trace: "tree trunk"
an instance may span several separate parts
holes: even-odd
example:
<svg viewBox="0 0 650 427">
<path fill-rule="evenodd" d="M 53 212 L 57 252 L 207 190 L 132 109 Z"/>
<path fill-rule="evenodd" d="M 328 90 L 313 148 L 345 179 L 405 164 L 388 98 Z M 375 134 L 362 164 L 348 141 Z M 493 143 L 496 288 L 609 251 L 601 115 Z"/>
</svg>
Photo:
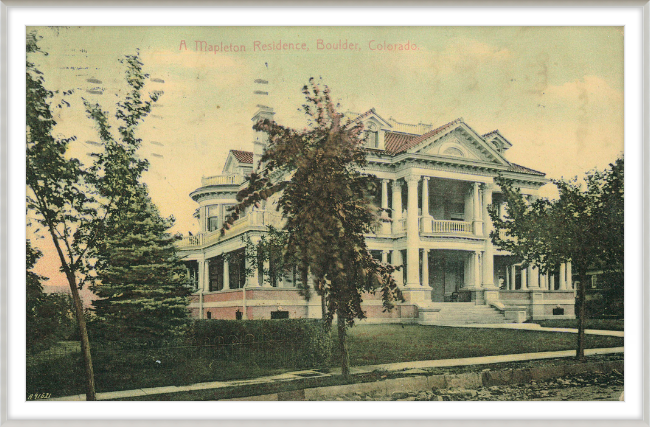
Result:
<svg viewBox="0 0 650 427">
<path fill-rule="evenodd" d="M 96 397 L 94 375 L 90 346 L 82 303 L 76 283 L 76 280 L 73 273 L 66 273 L 72 294 L 75 309 L 75 313 L 80 333 L 81 348 L 83 357 L 86 376 L 86 401 L 95 401 Z"/>
<path fill-rule="evenodd" d="M 587 278 L 586 271 L 582 270 L 579 273 L 580 280 L 577 291 L 578 291 L 578 299 L 579 303 L 578 308 L 578 323 L 577 346 L 576 359 L 580 361 L 585 361 L 585 320 L 585 286 Z"/>
<path fill-rule="evenodd" d="M 76 282 L 76 277 L 66 260 L 58 240 L 54 232 L 54 226 L 49 224 L 49 231 L 63 267 L 71 290 L 75 311 L 75 315 L 79 327 L 81 347 L 86 375 L 86 400 L 95 402 L 96 398 L 94 376 L 90 346 L 86 325 L 82 302 L 79 293 Z"/>
<path fill-rule="evenodd" d="M 344 379 L 348 380 L 350 373 L 350 368 L 349 355 L 347 343 L 347 327 L 346 322 L 342 315 L 340 311 L 337 311 L 337 324 L 338 328 L 339 350 L 341 361 L 342 375 Z"/>
</svg>

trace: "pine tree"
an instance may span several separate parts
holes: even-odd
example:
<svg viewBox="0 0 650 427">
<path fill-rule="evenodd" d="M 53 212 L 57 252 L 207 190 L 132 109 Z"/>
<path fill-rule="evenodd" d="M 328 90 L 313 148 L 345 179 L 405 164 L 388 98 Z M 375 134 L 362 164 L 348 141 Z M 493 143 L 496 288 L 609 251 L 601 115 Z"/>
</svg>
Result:
<svg viewBox="0 0 650 427">
<path fill-rule="evenodd" d="M 166 231 L 173 225 L 173 218 L 164 219 L 149 197 L 147 187 L 141 182 L 142 174 L 148 167 L 148 161 L 138 157 L 137 152 L 143 141 L 136 136 L 137 127 L 149 114 L 160 93 L 150 94 L 148 100 L 143 99 L 142 90 L 148 75 L 143 72 L 139 54 L 125 56 L 120 62 L 126 65 L 126 80 L 131 89 L 125 98 L 117 103 L 116 118 L 120 124 L 116 133 L 112 132 L 107 113 L 98 105 L 85 102 L 87 112 L 96 123 L 105 151 L 97 155 L 93 176 L 101 197 L 115 199 L 109 220 L 105 222 L 93 254 L 96 259 L 92 289 L 101 299 L 92 302 L 104 338 L 117 340 L 134 339 L 151 341 L 169 337 L 175 328 L 183 323 L 188 316 L 187 297 L 191 291 L 185 285 L 184 268 L 177 257 L 173 243 L 176 238 Z"/>
<path fill-rule="evenodd" d="M 176 255 L 174 242 L 177 238 L 166 231 L 173 225 L 171 220 L 162 218 L 146 193 L 146 187 L 140 186 L 129 199 L 123 202 L 123 211 L 107 224 L 107 235 L 97 249 L 96 282 L 92 289 L 100 299 L 93 301 L 94 311 L 99 321 L 106 322 L 103 326 L 104 338 L 118 340 L 160 341 L 170 337 L 177 328 L 183 325 L 188 315 L 187 298 L 191 291 L 186 285 L 185 268 Z"/>
</svg>

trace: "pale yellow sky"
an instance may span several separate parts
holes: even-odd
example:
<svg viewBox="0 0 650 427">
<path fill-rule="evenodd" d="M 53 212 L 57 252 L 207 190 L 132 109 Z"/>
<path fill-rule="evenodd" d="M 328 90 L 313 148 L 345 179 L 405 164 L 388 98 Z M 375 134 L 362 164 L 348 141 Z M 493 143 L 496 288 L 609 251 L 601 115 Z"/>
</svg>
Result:
<svg viewBox="0 0 650 427">
<path fill-rule="evenodd" d="M 81 97 L 96 101 L 111 112 L 124 89 L 123 67 L 117 62 L 121 56 L 140 50 L 146 73 L 165 82 L 152 82 L 147 88 L 165 90 L 158 107 L 140 130 L 144 143 L 142 153 L 152 164 L 145 176 L 152 197 L 164 215 L 174 215 L 177 221 L 174 230 L 185 233 L 198 229 L 192 214 L 196 206 L 187 194 L 200 185 L 200 177 L 220 174 L 229 148 L 252 150 L 252 118 L 257 103 L 271 104 L 275 109 L 277 122 L 304 127 L 304 118 L 297 110 L 302 102 L 301 88 L 311 76 L 322 77 L 344 109 L 361 112 L 374 107 L 380 115 L 404 122 L 443 124 L 460 117 L 481 134 L 497 129 L 514 145 L 506 154 L 509 160 L 547 173 L 550 178 L 577 176 L 592 168 L 604 168 L 623 151 L 623 29 L 619 27 L 95 27 L 54 29 L 41 27 L 36 30 L 44 37 L 39 46 L 50 55 L 31 58 L 44 73 L 47 89 L 76 91 L 64 99 L 71 105 L 53 109 L 59 123 L 56 131 L 64 136 L 76 135 L 79 139 L 70 152 L 82 158 L 97 147 L 84 141 L 99 141 L 92 123 L 83 112 Z M 253 95 L 255 77 L 270 80 L 270 99 Z M 309 50 L 265 50 L 255 48 L 281 41 L 303 47 Z M 389 51 L 377 49 L 382 43 L 416 46 L 415 50 Z M 318 40 L 335 45 L 345 43 L 353 49 L 319 49 Z M 219 48 L 219 52 L 197 50 L 197 40 Z M 52 267 L 41 265 L 44 274 L 52 276 Z M 38 240 L 44 252 L 50 250 L 43 240 Z M 63 96 L 57 94 L 52 105 L 58 105 Z"/>
</svg>

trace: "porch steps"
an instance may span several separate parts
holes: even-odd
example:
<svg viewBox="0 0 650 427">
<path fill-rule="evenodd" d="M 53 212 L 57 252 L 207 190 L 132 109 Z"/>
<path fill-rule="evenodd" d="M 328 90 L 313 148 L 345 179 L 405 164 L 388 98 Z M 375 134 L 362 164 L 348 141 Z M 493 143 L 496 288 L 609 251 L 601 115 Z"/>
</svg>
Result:
<svg viewBox="0 0 650 427">
<path fill-rule="evenodd" d="M 507 323 L 504 315 L 496 309 L 487 305 L 478 305 L 474 302 L 468 303 L 429 303 L 419 307 L 420 314 L 419 323 L 435 325 L 447 326 L 475 324 L 500 324 Z"/>
</svg>

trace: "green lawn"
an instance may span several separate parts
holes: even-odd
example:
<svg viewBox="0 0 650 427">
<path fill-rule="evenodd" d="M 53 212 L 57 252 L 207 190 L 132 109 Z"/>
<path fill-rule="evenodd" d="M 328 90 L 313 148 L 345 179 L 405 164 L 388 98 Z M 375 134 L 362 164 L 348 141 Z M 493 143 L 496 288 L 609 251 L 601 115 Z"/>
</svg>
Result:
<svg viewBox="0 0 650 427">
<path fill-rule="evenodd" d="M 624 331 L 624 319 L 586 319 L 586 329 L 610 330 L 617 331 Z M 545 320 L 533 322 L 539 324 L 544 327 L 565 328 L 577 328 L 577 319 L 551 319 L 549 320 Z"/>
<path fill-rule="evenodd" d="M 359 325 L 349 330 L 349 345 L 352 365 L 357 366 L 409 361 L 443 359 L 544 351 L 565 350 L 576 348 L 576 334 L 519 330 L 459 328 L 411 325 Z M 220 360 L 214 351 L 189 348 L 172 353 L 164 354 L 125 353 L 117 352 L 94 358 L 97 392 L 171 385 L 183 385 L 201 382 L 251 378 L 276 374 L 292 370 L 290 365 L 276 366 L 283 354 L 275 353 L 256 358 L 257 362 L 246 359 L 250 352 L 244 348 L 236 355 L 228 360 Z M 28 360 L 28 374 L 27 393 L 50 393 L 55 396 L 83 393 L 83 373 L 79 352 L 43 360 L 43 354 L 38 355 L 38 360 Z M 587 348 L 623 346 L 623 339 L 615 337 L 587 336 Z M 322 369 L 340 365 L 336 355 L 336 335 L 333 356 L 329 363 L 324 363 Z M 67 343 L 62 345 L 69 348 L 75 344 Z M 287 348 L 283 353 L 291 352 Z"/>
<path fill-rule="evenodd" d="M 534 352 L 565 350 L 576 348 L 577 334 L 505 329 L 485 329 L 442 327 L 413 325 L 359 325 L 349 330 L 349 339 L 350 359 L 352 365 L 367 365 L 420 360 L 432 360 Z M 587 335 L 586 347 L 590 348 L 623 346 L 623 338 Z M 333 365 L 338 367 L 338 361 L 333 359 Z"/>
</svg>

